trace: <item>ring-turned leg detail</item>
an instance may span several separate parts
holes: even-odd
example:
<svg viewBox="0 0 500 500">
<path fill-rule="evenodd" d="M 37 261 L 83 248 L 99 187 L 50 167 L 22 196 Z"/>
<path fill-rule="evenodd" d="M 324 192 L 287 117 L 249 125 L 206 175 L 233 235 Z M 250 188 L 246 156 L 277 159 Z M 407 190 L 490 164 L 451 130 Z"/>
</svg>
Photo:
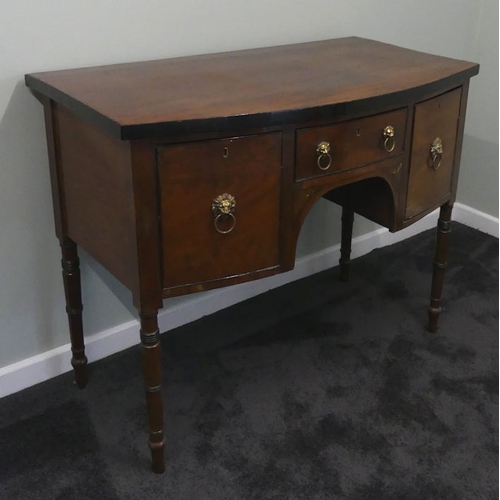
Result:
<svg viewBox="0 0 500 500">
<path fill-rule="evenodd" d="M 79 258 L 77 252 L 77 245 L 71 240 L 67 238 L 61 241 L 62 259 L 62 271 L 66 302 L 66 311 L 68 316 L 71 344 L 72 356 L 71 363 L 73 367 L 76 385 L 80 388 L 84 388 L 88 382 L 87 369 L 87 358 L 85 354 L 82 319 L 81 281 L 80 276 Z"/>
<path fill-rule="evenodd" d="M 447 261 L 448 247 L 451 230 L 451 217 L 453 205 L 447 203 L 441 207 L 438 221 L 436 249 L 435 254 L 433 270 L 432 283 L 429 313 L 428 331 L 432 333 L 436 332 L 438 328 L 438 319 L 442 310 L 441 301 L 445 270 L 447 266 Z"/>
<path fill-rule="evenodd" d="M 163 416 L 161 386 L 161 353 L 160 338 L 157 320 L 157 311 L 153 314 L 140 313 L 141 330 L 140 334 L 141 342 L 142 357 L 149 428 L 149 447 L 151 451 L 152 465 L 152 470 L 157 473 L 163 473 L 165 470 L 164 453 Z"/>
<path fill-rule="evenodd" d="M 341 254 L 339 262 L 340 270 L 340 281 L 347 282 L 349 278 L 349 272 L 351 248 L 352 235 L 354 216 L 354 211 L 348 206 L 343 206 L 342 211 L 342 215 L 341 222 L 342 220 L 341 237 L 341 247 L 340 252 Z"/>
</svg>

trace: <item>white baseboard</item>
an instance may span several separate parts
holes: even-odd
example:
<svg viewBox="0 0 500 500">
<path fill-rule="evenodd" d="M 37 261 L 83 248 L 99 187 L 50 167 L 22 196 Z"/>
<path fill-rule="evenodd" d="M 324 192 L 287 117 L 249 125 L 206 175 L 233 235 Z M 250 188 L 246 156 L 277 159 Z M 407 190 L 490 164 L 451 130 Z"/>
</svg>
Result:
<svg viewBox="0 0 500 500">
<path fill-rule="evenodd" d="M 490 215 L 460 203 L 455 203 L 453 210 L 453 219 L 456 221 L 473 228 L 485 233 L 499 238 L 499 219 Z"/>
<path fill-rule="evenodd" d="M 297 259 L 295 267 L 292 271 L 259 280 L 189 296 L 179 304 L 169 307 L 166 301 L 166 307 L 158 315 L 160 331 L 165 332 L 262 293 L 337 265 L 340 254 L 340 245 L 335 245 L 329 248 Z M 57 348 L 23 360 L 0 369 L 0 398 L 47 380 L 70 370 L 70 343 Z M 86 352 L 89 362 L 98 360 L 138 344 L 139 340 L 137 320 L 132 320 L 85 338 Z M 393 244 L 436 226 L 437 210 L 403 231 L 392 233 L 385 229 L 379 229 L 353 239 L 352 244 L 352 258 L 360 257 L 377 248 Z M 456 203 L 454 213 L 454 220 L 498 237 L 498 219 L 461 204 Z"/>
</svg>

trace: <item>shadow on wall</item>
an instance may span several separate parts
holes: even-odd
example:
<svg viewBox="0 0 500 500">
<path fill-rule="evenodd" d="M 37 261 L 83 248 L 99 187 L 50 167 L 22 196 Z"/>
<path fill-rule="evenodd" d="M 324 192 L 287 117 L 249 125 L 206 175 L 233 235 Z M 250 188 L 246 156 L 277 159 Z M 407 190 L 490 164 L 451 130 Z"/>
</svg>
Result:
<svg viewBox="0 0 500 500">
<path fill-rule="evenodd" d="M 95 288 L 103 285 L 107 289 L 111 292 L 112 296 L 116 298 L 129 313 L 129 317 L 125 317 L 120 321 L 127 321 L 133 318 L 138 318 L 138 313 L 132 302 L 132 293 L 111 274 L 86 252 L 82 249 L 79 249 L 79 255 L 81 263 L 81 275 L 85 277 L 82 282 L 82 298 L 84 303 L 89 303 L 93 302 L 92 296 L 95 292 Z M 91 313 L 84 315 L 84 326 L 89 331 L 93 331 L 100 325 L 92 325 Z M 119 323 L 114 321 L 110 326 Z"/>
<path fill-rule="evenodd" d="M 4 366 L 67 343 L 69 340 L 60 267 L 60 251 L 54 227 L 49 171 L 42 106 L 21 81 L 13 84 L 13 92 L 0 122 L 0 339 L 2 346 L 0 353 L 0 367 Z M 86 333 L 91 334 L 131 319 L 133 308 L 130 292 L 82 251 L 82 284 L 84 293 L 85 321 Z"/>
<path fill-rule="evenodd" d="M 58 312 L 55 305 L 63 298 L 62 287 L 57 286 L 52 271 L 59 259 L 55 251 L 58 243 L 48 235 L 53 235 L 53 225 L 49 181 L 45 161 L 47 154 L 44 137 L 40 132 L 43 128 L 43 116 L 41 107 L 22 82 L 17 82 L 0 124 L 0 283 L 0 322 L 3 342 L 0 357 L 0 366 L 39 352 L 59 339 L 53 338 L 53 332 L 61 331 L 64 326 L 64 311 Z"/>
</svg>

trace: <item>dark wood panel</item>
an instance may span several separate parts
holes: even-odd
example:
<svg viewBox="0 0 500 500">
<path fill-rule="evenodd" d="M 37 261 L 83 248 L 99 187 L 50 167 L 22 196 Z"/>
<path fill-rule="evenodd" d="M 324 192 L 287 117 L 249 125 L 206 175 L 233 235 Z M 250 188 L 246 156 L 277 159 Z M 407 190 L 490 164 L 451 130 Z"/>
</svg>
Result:
<svg viewBox="0 0 500 500">
<path fill-rule="evenodd" d="M 64 193 L 62 187 L 62 179 L 60 151 L 60 145 L 57 115 L 57 105 L 52 101 L 46 97 L 42 97 L 41 101 L 43 105 L 46 136 L 50 175 L 55 227 L 56 234 L 60 241 L 64 240 L 65 235 L 67 235 L 67 225 L 65 207 Z"/>
<path fill-rule="evenodd" d="M 335 189 L 325 194 L 324 198 L 334 202 L 345 208 L 351 209 L 356 213 L 376 223 L 389 229 L 393 229 L 396 213 L 398 206 L 388 183 L 380 177 L 373 177 Z"/>
<path fill-rule="evenodd" d="M 464 134 L 466 114 L 468 97 L 469 87 L 470 82 L 466 81 L 462 87 L 460 107 L 460 113 L 458 126 L 453 169 L 451 187 L 451 194 L 450 203 L 453 204 L 455 200 L 457 191 L 461 159 L 462 149 Z"/>
<path fill-rule="evenodd" d="M 253 119 L 255 126 L 294 119 L 305 119 L 298 111 L 339 106 L 343 109 L 360 103 L 427 86 L 451 86 L 453 82 L 457 85 L 478 72 L 478 65 L 471 63 L 422 53 L 382 43 L 355 37 L 225 53 L 32 74 L 25 77 L 27 85 L 106 128 L 117 136 L 124 138 L 150 137 L 176 130 L 194 128 L 201 122 L 222 128 L 228 120 L 234 125 L 249 126 Z"/>
<path fill-rule="evenodd" d="M 112 138 L 77 118 L 73 113 L 56 105 L 56 117 L 59 136 L 62 185 L 63 184 L 68 236 L 88 252 L 130 289 L 135 282 L 136 257 L 134 235 L 135 221 L 129 144 Z"/>
<path fill-rule="evenodd" d="M 133 276 L 137 281 L 132 289 L 134 304 L 140 311 L 156 310 L 162 307 L 161 258 L 161 243 L 159 221 L 158 176 L 155 146 L 147 141 L 132 141 L 131 146 L 131 162 L 134 196 L 133 201 L 135 220 L 135 225 L 133 234 L 136 247 L 137 273 Z"/>
<path fill-rule="evenodd" d="M 406 210 L 405 217 L 410 218 L 424 211 L 451 193 L 451 184 L 454 161 L 461 96 L 461 89 L 455 90 L 416 105 L 415 110 L 412 148 Z M 438 168 L 433 168 L 430 154 L 431 146 L 437 138 L 441 139 L 443 147 L 442 159 Z"/>
<path fill-rule="evenodd" d="M 279 265 L 279 234 L 281 166 L 281 134 L 264 134 L 255 136 L 175 145 L 159 148 L 158 157 L 161 197 L 164 284 L 166 288 L 207 281 L 249 273 Z M 216 231 L 212 202 L 217 196 L 227 193 L 236 198 L 234 229 L 226 235 Z M 220 220 L 220 230 L 231 230 L 234 219 Z"/>
</svg>

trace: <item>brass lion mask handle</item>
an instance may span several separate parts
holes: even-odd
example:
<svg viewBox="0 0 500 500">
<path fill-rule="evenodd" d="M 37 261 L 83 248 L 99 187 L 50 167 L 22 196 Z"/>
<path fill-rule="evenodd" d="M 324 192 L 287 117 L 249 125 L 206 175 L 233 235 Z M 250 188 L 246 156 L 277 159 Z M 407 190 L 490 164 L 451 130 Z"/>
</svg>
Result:
<svg viewBox="0 0 500 500">
<path fill-rule="evenodd" d="M 332 163 L 332 158 L 330 154 L 330 142 L 323 141 L 318 144 L 316 149 L 317 157 L 317 166 L 319 169 L 324 171 L 329 169 Z"/>
<path fill-rule="evenodd" d="M 395 148 L 395 131 L 394 127 L 389 125 L 384 128 L 383 132 L 383 136 L 384 140 L 383 147 L 386 152 L 392 152 Z"/>
<path fill-rule="evenodd" d="M 236 203 L 235 197 L 228 193 L 224 193 L 217 196 L 212 202 L 212 211 L 215 217 L 214 222 L 215 229 L 222 234 L 228 234 L 235 228 L 236 222 L 236 218 L 234 214 Z M 228 220 L 229 220 L 229 228 L 224 228 Z"/>
<path fill-rule="evenodd" d="M 433 142 L 430 149 L 430 162 L 431 160 L 430 166 L 432 169 L 436 170 L 441 166 L 443 150 L 443 146 L 441 138 L 437 137 Z"/>
</svg>

